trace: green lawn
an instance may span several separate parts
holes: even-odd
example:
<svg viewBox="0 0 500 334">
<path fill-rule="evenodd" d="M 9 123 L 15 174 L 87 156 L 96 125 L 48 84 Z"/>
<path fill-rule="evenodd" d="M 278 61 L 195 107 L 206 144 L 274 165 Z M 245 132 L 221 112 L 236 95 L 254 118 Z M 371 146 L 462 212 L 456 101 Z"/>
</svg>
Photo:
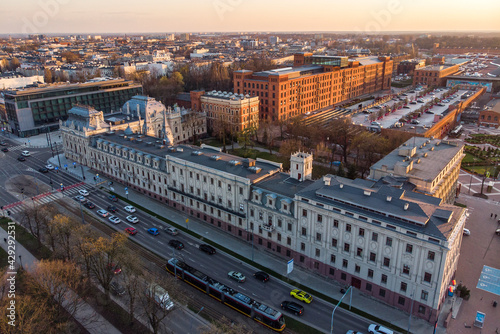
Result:
<svg viewBox="0 0 500 334">
<path fill-rule="evenodd" d="M 483 160 L 483 159 L 476 157 L 469 153 L 466 153 L 466 155 L 463 159 L 462 162 L 466 163 L 471 162 L 482 162 Z"/>
<path fill-rule="evenodd" d="M 480 175 L 484 175 L 486 171 L 489 171 L 491 175 L 492 174 L 493 174 L 495 170 L 495 166 L 470 166 L 468 167 L 462 167 L 465 169 L 476 173 Z"/>
<path fill-rule="evenodd" d="M 15 240 L 21 244 L 38 259 L 48 259 L 51 255 L 51 251 L 45 246 L 42 243 L 41 247 L 38 242 L 34 236 L 30 234 L 27 230 L 20 225 L 16 224 L 15 233 Z M 8 221 L 11 221 L 7 218 L 4 217 L 0 219 L 0 225 L 3 229 L 7 231 L 8 227 Z"/>
</svg>

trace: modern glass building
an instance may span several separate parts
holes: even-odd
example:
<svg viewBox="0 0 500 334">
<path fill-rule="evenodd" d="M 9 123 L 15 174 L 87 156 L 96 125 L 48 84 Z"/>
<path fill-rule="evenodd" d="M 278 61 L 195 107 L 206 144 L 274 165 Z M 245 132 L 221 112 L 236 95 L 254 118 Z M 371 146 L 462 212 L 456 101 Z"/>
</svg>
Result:
<svg viewBox="0 0 500 334">
<path fill-rule="evenodd" d="M 21 137 L 27 137 L 59 128 L 59 120 L 67 119 L 67 112 L 74 105 L 81 104 L 91 106 L 107 114 L 119 111 L 123 105 L 135 95 L 142 94 L 142 86 L 131 81 L 123 79 L 114 79 L 110 80 L 96 80 L 84 83 L 70 84 L 58 84 L 45 87 L 23 89 L 4 92 L 5 98 L 5 105 L 8 121 L 13 133 Z"/>
</svg>

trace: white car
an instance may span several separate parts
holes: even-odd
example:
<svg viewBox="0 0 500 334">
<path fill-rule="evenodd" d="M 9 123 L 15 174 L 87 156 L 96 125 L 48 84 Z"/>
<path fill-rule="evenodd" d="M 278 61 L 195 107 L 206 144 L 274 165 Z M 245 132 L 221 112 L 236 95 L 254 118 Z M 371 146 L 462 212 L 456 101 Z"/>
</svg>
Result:
<svg viewBox="0 0 500 334">
<path fill-rule="evenodd" d="M 89 194 L 89 192 L 87 190 L 83 189 L 82 189 L 78 191 L 80 195 L 84 196 L 88 196 Z"/>
<path fill-rule="evenodd" d="M 50 164 L 48 164 L 44 167 L 49 170 L 53 170 L 54 168 L 54 166 Z"/>
<path fill-rule="evenodd" d="M 139 220 L 136 216 L 130 215 L 126 217 L 127 221 L 132 222 L 130 223 L 134 223 L 134 224 L 139 222 Z"/>
<path fill-rule="evenodd" d="M 133 206 L 126 206 L 125 205 L 124 210 L 129 213 L 133 213 L 137 211 L 136 210 Z"/>
<path fill-rule="evenodd" d="M 469 229 L 465 228 L 463 230 L 463 235 L 468 236 L 470 236 L 471 233 Z"/>
<path fill-rule="evenodd" d="M 371 334 L 392 334 L 395 333 L 391 330 L 386 328 L 379 325 L 371 324 L 368 328 L 368 332 Z"/>
<path fill-rule="evenodd" d="M 169 227 L 164 230 L 167 232 L 167 233 L 175 236 L 179 234 L 179 233 L 177 229 L 172 227 Z"/>
<path fill-rule="evenodd" d="M 102 210 L 98 210 L 96 211 L 98 215 L 99 215 L 104 218 L 108 216 L 109 216 L 109 212 L 105 211 L 107 210 L 100 209 Z"/>
<path fill-rule="evenodd" d="M 121 222 L 121 221 L 118 217 L 114 216 L 111 216 L 107 219 L 111 222 L 115 224 L 117 224 Z"/>
<path fill-rule="evenodd" d="M 231 272 L 228 272 L 228 277 L 237 281 L 237 282 L 241 283 L 245 282 L 246 278 L 242 273 L 233 271 L 229 271 Z"/>
<path fill-rule="evenodd" d="M 86 198 L 84 196 L 78 195 L 79 196 L 75 196 L 74 199 L 80 202 L 84 203 L 86 202 Z"/>
<path fill-rule="evenodd" d="M 30 152 L 26 150 L 24 151 L 22 151 L 21 155 L 25 157 L 26 157 L 30 156 Z"/>
</svg>

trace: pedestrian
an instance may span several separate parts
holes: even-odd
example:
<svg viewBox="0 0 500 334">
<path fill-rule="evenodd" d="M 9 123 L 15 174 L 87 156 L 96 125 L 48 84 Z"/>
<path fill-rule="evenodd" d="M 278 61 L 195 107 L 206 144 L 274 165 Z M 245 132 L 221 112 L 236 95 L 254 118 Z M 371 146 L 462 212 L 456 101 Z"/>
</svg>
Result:
<svg viewBox="0 0 500 334">
<path fill-rule="evenodd" d="M 495 219 L 497 219 L 497 214 L 495 214 Z"/>
</svg>

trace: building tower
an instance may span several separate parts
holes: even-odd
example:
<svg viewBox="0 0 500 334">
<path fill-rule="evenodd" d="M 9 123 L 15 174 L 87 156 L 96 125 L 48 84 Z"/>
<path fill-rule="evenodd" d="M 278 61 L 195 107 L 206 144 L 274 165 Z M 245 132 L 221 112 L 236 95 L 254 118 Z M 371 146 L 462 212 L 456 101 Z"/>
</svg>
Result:
<svg viewBox="0 0 500 334">
<path fill-rule="evenodd" d="M 311 180 L 312 176 L 312 171 L 313 155 L 309 153 L 301 152 L 300 151 L 291 155 L 290 162 L 290 173 L 291 177 L 298 180 L 298 181 Z"/>
</svg>

